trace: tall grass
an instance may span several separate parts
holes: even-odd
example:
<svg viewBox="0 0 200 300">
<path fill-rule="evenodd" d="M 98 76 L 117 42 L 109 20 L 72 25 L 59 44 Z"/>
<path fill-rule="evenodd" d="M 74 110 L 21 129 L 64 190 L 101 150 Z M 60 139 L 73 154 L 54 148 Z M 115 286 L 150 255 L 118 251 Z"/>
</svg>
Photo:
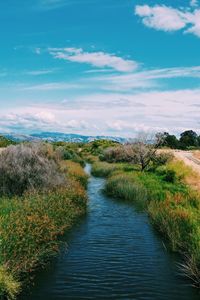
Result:
<svg viewBox="0 0 200 300">
<path fill-rule="evenodd" d="M 113 164 L 105 162 L 97 162 L 92 165 L 92 175 L 99 177 L 107 177 L 113 173 L 115 171 L 121 170 L 123 167 L 122 165 L 118 164 Z"/>
<path fill-rule="evenodd" d="M 164 201 L 151 201 L 148 207 L 148 211 L 153 225 L 167 238 L 171 245 L 172 251 L 177 251 L 181 253 L 185 259 L 184 263 L 183 263 L 185 274 L 189 277 L 195 282 L 196 286 L 200 287 L 200 222 L 199 213 L 200 209 L 199 200 L 199 195 L 189 195 L 179 194 L 173 195 L 169 193 Z"/>
<path fill-rule="evenodd" d="M 147 192 L 145 188 L 139 183 L 135 180 L 133 176 L 131 178 L 129 174 L 120 173 L 110 177 L 107 181 L 105 188 L 106 193 L 116 198 L 123 199 L 137 203 L 139 206 L 144 208 L 147 204 Z"/>
<path fill-rule="evenodd" d="M 88 177 L 81 166 L 79 164 L 72 161 L 63 161 L 62 164 L 62 169 L 65 170 L 69 178 L 73 178 L 81 184 L 82 186 L 86 188 L 87 187 Z"/>
<path fill-rule="evenodd" d="M 0 199 L 0 291 L 0 295 L 6 295 L 12 300 L 20 291 L 24 280 L 38 267 L 46 263 L 47 260 L 57 253 L 59 246 L 58 237 L 71 227 L 78 217 L 85 213 L 86 209 L 87 196 L 84 187 L 87 180 L 86 174 L 84 179 L 84 173 L 79 164 L 69 162 L 67 167 L 74 170 L 66 174 L 67 178 L 67 184 L 47 191 L 39 192 L 28 191 L 21 196 L 15 196 L 10 199 L 4 197 Z"/>
</svg>

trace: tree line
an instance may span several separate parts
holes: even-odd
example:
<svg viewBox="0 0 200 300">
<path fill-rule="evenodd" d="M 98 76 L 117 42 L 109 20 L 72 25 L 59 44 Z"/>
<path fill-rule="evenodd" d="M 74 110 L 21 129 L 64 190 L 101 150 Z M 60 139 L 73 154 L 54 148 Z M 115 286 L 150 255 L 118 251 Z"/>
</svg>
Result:
<svg viewBox="0 0 200 300">
<path fill-rule="evenodd" d="M 198 135 L 195 131 L 191 130 L 186 130 L 188 131 L 185 131 L 180 134 L 180 138 L 178 138 L 174 135 L 169 134 L 168 132 L 164 132 L 163 135 L 163 140 L 162 144 L 164 147 L 168 147 L 174 149 L 181 149 L 183 150 L 200 148 L 200 135 Z"/>
</svg>

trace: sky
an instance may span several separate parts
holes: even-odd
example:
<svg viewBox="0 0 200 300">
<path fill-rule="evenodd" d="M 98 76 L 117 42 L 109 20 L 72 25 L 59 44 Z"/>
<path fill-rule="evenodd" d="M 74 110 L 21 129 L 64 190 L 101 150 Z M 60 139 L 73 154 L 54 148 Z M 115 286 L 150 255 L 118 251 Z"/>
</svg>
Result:
<svg viewBox="0 0 200 300">
<path fill-rule="evenodd" d="M 132 137 L 143 131 L 150 132 L 166 131 L 176 134 L 188 129 L 192 129 L 200 133 L 200 1 L 192 0 L 81 0 L 7 0 L 0 3 L 0 30 L 1 36 L 0 59 L 0 133 L 29 133 L 47 131 L 84 134 L 89 135 L 107 135 L 127 137 Z"/>
</svg>

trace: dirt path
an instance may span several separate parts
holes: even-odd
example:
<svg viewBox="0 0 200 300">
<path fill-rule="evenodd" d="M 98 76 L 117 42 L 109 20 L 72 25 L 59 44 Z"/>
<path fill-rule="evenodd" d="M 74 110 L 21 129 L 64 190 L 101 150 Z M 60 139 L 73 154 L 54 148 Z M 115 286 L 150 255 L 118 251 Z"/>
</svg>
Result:
<svg viewBox="0 0 200 300">
<path fill-rule="evenodd" d="M 176 158 L 179 159 L 183 160 L 185 164 L 189 166 L 196 172 L 200 174 L 200 160 L 195 157 L 192 151 L 188 151 L 174 150 L 173 153 Z"/>
</svg>

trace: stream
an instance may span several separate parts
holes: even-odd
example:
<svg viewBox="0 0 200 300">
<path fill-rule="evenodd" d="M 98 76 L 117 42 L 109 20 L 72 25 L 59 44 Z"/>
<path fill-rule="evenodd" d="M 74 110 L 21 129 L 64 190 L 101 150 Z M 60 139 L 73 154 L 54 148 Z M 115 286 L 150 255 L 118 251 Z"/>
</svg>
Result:
<svg viewBox="0 0 200 300">
<path fill-rule="evenodd" d="M 132 205 L 123 201 L 114 200 L 106 196 L 102 192 L 105 183 L 105 179 L 92 177 L 91 175 L 88 186 L 88 213 L 72 229 L 64 238 L 67 244 L 67 249 L 63 247 L 59 256 L 43 270 L 39 271 L 34 280 L 34 285 L 20 296 L 19 299 L 24 300 L 32 300 L 89 299 L 105 299 L 166 300 L 195 300 L 200 299 L 198 291 L 190 286 L 191 282 L 180 276 L 177 265 L 178 257 L 175 255 L 167 252 L 162 241 L 150 224 L 146 213 L 140 212 Z M 90 165 L 87 165 L 85 169 L 88 174 L 90 174 Z"/>
</svg>

